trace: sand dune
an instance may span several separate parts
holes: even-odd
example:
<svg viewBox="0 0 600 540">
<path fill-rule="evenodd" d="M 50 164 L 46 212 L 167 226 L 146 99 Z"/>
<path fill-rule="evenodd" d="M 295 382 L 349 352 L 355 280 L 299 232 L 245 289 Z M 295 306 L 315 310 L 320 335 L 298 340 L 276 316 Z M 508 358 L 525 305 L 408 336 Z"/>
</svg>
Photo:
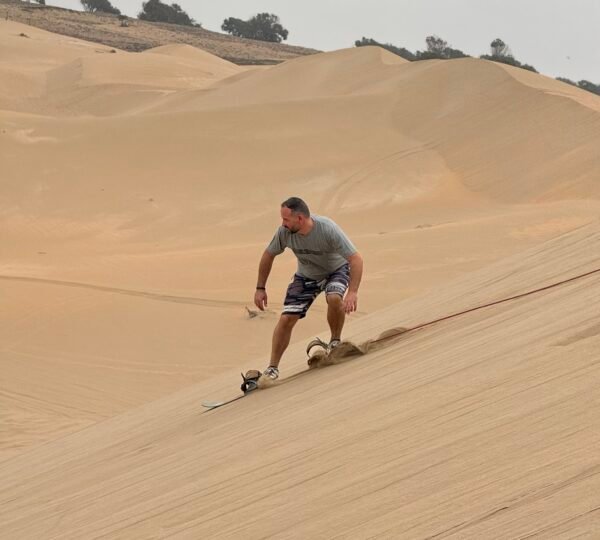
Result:
<svg viewBox="0 0 600 540">
<path fill-rule="evenodd" d="M 600 104 L 595 95 L 569 84 L 566 84 L 553 78 L 545 77 L 527 70 L 519 69 L 508 65 L 498 64 L 498 66 L 506 70 L 513 78 L 526 85 L 541 90 L 552 95 L 566 97 L 575 101 L 587 107 L 598 110 Z"/>
<path fill-rule="evenodd" d="M 108 53 L 111 48 L 98 44 L 93 44 L 44 31 L 30 26 L 10 21 L 2 21 L 0 28 L 0 48 L 3 52 L 0 56 L 0 110 L 10 110 L 44 112 L 44 107 L 38 104 L 29 104 L 29 100 L 42 97 L 45 92 L 46 73 L 64 64 L 86 56 Z"/>
<path fill-rule="evenodd" d="M 239 66 L 191 45 L 183 44 L 171 44 L 161 46 L 146 50 L 143 54 L 159 54 L 200 63 L 207 67 L 211 66 L 214 71 L 226 72 L 231 75 L 239 72 L 243 69 Z"/>
<path fill-rule="evenodd" d="M 129 112 L 155 100 L 176 89 L 204 88 L 223 78 L 245 71 L 243 68 L 189 45 L 168 45 L 151 49 L 142 54 L 131 53 L 54 34 L 18 23 L 3 21 L 0 43 L 5 51 L 4 62 L 0 62 L 0 73 L 4 74 L 0 83 L 0 108 L 4 109 L 55 116 L 80 114 L 104 116 Z"/>
<path fill-rule="evenodd" d="M 383 153 L 361 173 L 370 177 L 379 172 L 389 177 L 390 169 L 398 169 L 398 162 L 406 162 L 419 153 L 430 155 L 432 151 L 443 159 L 447 168 L 457 173 L 467 190 L 509 203 L 576 198 L 581 194 L 597 198 L 599 194 L 595 179 L 600 157 L 596 150 L 600 129 L 597 109 L 599 100 L 594 96 L 582 98 L 583 91 L 538 75 L 538 87 L 531 78 L 526 85 L 512 71 L 491 62 L 469 59 L 447 63 L 442 61 L 391 64 L 389 57 L 367 47 L 293 60 L 263 73 L 255 73 L 235 81 L 226 80 L 208 93 L 187 92 L 167 97 L 155 110 L 164 111 L 171 109 L 187 111 L 226 107 L 244 107 L 269 102 L 304 100 L 312 104 L 307 120 L 313 122 L 325 110 L 347 108 L 349 118 L 364 124 L 359 111 L 365 111 L 368 99 L 380 116 L 371 115 L 378 128 L 365 125 L 365 132 L 377 131 L 376 141 L 368 141 L 380 146 L 384 135 L 387 143 L 394 136 L 396 152 Z M 365 192 L 347 193 L 347 199 L 364 200 Z M 329 67 L 337 58 L 344 69 L 334 70 Z M 481 131 L 492 125 L 497 128 L 481 136 Z M 365 69 L 362 64 L 368 60 L 371 69 Z M 412 164 L 408 164 L 409 174 L 416 169 Z M 320 101 L 334 98 L 336 104 Z M 572 158 L 580 166 L 573 169 Z M 423 87 L 431 90 L 423 95 Z"/>
<path fill-rule="evenodd" d="M 268 285 L 269 311 L 250 319 L 258 259 L 279 223 L 279 202 L 294 194 L 307 199 L 314 213 L 332 216 L 350 235 L 367 261 L 357 314 L 350 317 L 347 335 L 359 344 L 398 327 L 408 327 L 550 284 L 599 268 L 600 99 L 542 76 L 475 59 L 409 63 L 376 47 L 350 49 L 295 59 L 270 68 L 246 69 L 185 45 L 167 45 L 140 54 L 116 51 L 2 20 L 0 45 L 10 53 L 0 58 L 1 259 L 0 264 L 0 406 L 2 410 L 0 536 L 9 538 L 166 537 L 254 537 L 513 538 L 530 534 L 558 538 L 593 531 L 596 487 L 593 418 L 599 411 L 593 393 L 598 332 L 593 306 L 600 291 L 597 274 L 512 302 L 469 313 L 398 338 L 362 358 L 302 375 L 305 341 L 326 329 L 323 297 L 298 327 L 282 365 L 282 383 L 226 409 L 201 415 L 199 400 L 236 394 L 240 370 L 265 367 L 272 333 L 295 262 L 289 252 L 278 259 Z"/>
<path fill-rule="evenodd" d="M 397 78 L 402 71 L 402 67 L 411 65 L 407 61 L 380 48 L 374 47 L 363 47 L 313 55 L 295 59 L 264 70 L 226 79 L 215 85 L 215 91 L 209 94 L 191 91 L 177 96 L 173 96 L 154 108 L 155 112 L 179 110 L 194 110 L 219 107 L 237 107 L 258 104 L 297 101 L 305 101 L 363 93 L 365 87 L 370 88 L 374 83 Z"/>
<path fill-rule="evenodd" d="M 52 92 L 67 89 L 73 86 L 90 86 L 115 84 L 128 85 L 137 85 L 171 89 L 203 87 L 208 85 L 221 77 L 223 72 L 228 75 L 238 72 L 235 68 L 224 67 L 220 73 L 215 73 L 215 69 L 185 58 L 180 58 L 163 54 L 148 54 L 120 53 L 115 55 L 105 55 L 88 58 L 81 58 L 48 73 L 48 90 Z"/>
<path fill-rule="evenodd" d="M 129 113 L 145 108 L 164 95 L 168 95 L 177 89 L 206 88 L 222 78 L 241 72 L 243 69 L 206 53 L 198 54 L 196 58 L 188 52 L 182 54 L 172 51 L 173 55 L 162 52 L 141 54 L 121 52 L 114 54 L 82 58 L 48 72 L 46 101 L 72 114 L 91 114 L 102 116 Z"/>
</svg>

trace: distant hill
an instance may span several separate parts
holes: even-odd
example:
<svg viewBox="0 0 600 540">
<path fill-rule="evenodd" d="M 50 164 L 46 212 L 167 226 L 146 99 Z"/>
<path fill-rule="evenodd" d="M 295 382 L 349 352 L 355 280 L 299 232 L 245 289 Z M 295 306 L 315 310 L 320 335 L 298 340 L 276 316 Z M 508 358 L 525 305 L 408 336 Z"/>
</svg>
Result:
<svg viewBox="0 0 600 540">
<path fill-rule="evenodd" d="M 242 65 L 255 64 L 276 64 L 295 57 L 313 54 L 320 51 L 307 48 L 243 39 L 199 28 L 182 26 L 172 24 L 147 22 L 135 19 L 128 19 L 129 26 L 123 26 L 116 15 L 83 12 L 49 6 L 43 6 L 18 0 L 0 0 L 0 21 L 8 19 L 34 26 L 55 33 L 99 43 L 127 51 L 141 51 L 163 45 L 178 43 L 192 45 L 234 63 Z"/>
</svg>

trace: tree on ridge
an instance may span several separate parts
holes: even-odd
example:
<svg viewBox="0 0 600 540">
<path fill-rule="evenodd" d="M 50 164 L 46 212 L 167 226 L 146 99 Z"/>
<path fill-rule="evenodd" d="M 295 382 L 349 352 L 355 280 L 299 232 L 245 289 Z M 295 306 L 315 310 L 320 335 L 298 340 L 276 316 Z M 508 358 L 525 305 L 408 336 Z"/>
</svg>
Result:
<svg viewBox="0 0 600 540">
<path fill-rule="evenodd" d="M 532 65 L 524 64 L 515 59 L 506 43 L 498 37 L 495 40 L 491 42 L 490 47 L 492 54 L 490 55 L 481 55 L 480 58 L 509 65 L 537 73 L 537 71 Z"/>
<path fill-rule="evenodd" d="M 497 57 L 501 57 L 512 56 L 510 49 L 502 39 L 496 38 L 490 45 L 491 55 Z"/>
<path fill-rule="evenodd" d="M 370 38 L 362 37 L 363 39 L 355 41 L 355 47 L 370 46 L 378 46 L 403 58 L 410 61 L 413 61 L 417 59 L 416 55 L 409 50 L 405 48 L 401 47 L 397 47 L 391 44 L 387 43 L 381 43 L 375 40 Z"/>
<path fill-rule="evenodd" d="M 159 0 L 148 0 L 142 4 L 142 10 L 138 15 L 138 19 L 153 22 L 163 22 L 188 26 L 202 26 L 197 23 L 176 3 L 169 5 L 163 3 Z"/>
<path fill-rule="evenodd" d="M 448 43 L 448 42 L 439 37 L 434 35 L 426 36 L 427 51 L 417 51 L 416 55 L 418 60 L 442 59 L 464 58 L 469 56 L 460 50 L 452 48 Z"/>
<path fill-rule="evenodd" d="M 278 16 L 274 14 L 264 13 L 259 13 L 246 21 L 232 17 L 224 20 L 221 29 L 226 32 L 234 36 L 239 37 L 277 43 L 287 39 L 289 32 L 281 24 Z"/>
<path fill-rule="evenodd" d="M 95 12 L 101 12 L 119 15 L 121 14 L 120 10 L 112 6 L 111 2 L 108 0 L 80 0 L 81 3 L 85 11 L 94 13 Z"/>
</svg>

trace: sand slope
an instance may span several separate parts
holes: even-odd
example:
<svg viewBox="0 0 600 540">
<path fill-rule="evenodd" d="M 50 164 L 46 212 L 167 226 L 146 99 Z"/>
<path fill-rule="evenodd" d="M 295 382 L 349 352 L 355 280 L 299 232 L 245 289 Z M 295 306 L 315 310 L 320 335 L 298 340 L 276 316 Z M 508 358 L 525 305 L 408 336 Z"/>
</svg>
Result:
<svg viewBox="0 0 600 540">
<path fill-rule="evenodd" d="M 83 57 L 108 53 L 111 48 L 98 44 L 94 44 L 50 33 L 24 24 L 2 20 L 0 28 L 0 47 L 2 51 L 0 58 L 0 109 L 28 111 L 33 107 L 28 104 L 29 100 L 42 97 L 45 92 L 46 73 L 66 63 Z M 44 110 L 38 106 L 33 108 L 37 111 Z"/>
<path fill-rule="evenodd" d="M 384 349 L 346 363 L 310 372 L 223 409 L 200 415 L 200 396 L 228 394 L 228 377 L 220 377 L 13 459 L 0 466 L 2 534 L 13 538 L 148 537 L 276 537 L 513 538 L 527 535 L 560 538 L 597 531 L 599 434 L 594 425 L 600 406 L 593 388 L 598 374 L 597 350 L 600 337 L 594 311 L 586 307 L 600 300 L 599 274 L 514 301 L 460 316 L 388 343 Z M 353 324 L 350 333 L 357 340 L 402 323 L 411 325 L 568 278 L 600 268 L 597 252 L 600 230 L 596 224 L 454 282 L 439 290 L 397 305 Z M 301 370 L 302 345 L 292 349 L 294 371 Z"/>
</svg>

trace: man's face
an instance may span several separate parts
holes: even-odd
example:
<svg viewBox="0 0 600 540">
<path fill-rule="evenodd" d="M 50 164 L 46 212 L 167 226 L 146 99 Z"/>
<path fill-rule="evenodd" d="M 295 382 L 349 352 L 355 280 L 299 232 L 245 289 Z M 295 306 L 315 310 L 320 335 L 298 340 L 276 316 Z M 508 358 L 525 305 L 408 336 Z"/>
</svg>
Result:
<svg viewBox="0 0 600 540">
<path fill-rule="evenodd" d="M 293 234 L 297 233 L 301 229 L 304 222 L 305 217 L 300 214 L 294 214 L 289 208 L 283 207 L 281 209 L 282 226 L 287 229 Z"/>
</svg>

